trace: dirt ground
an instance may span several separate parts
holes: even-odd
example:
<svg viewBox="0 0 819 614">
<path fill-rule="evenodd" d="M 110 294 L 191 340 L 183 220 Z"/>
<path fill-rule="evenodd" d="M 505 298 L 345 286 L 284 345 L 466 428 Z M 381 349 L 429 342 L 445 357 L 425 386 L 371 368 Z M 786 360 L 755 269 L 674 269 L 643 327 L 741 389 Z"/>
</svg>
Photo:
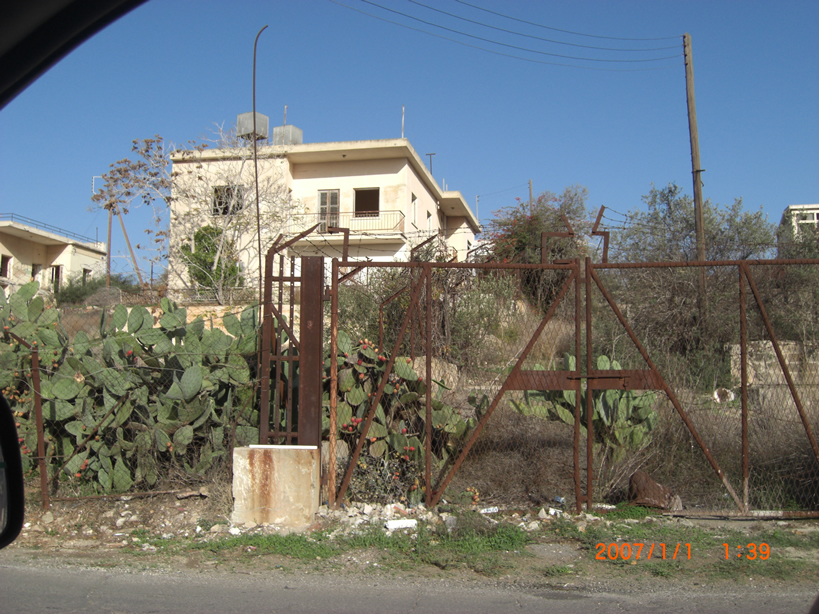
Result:
<svg viewBox="0 0 819 614">
<path fill-rule="evenodd" d="M 346 552 L 328 560 L 306 561 L 278 555 L 256 555 L 253 550 L 239 547 L 216 554 L 206 549 L 191 550 L 188 546 L 198 541 L 220 538 L 229 531 L 227 494 L 218 488 L 140 498 L 123 497 L 115 500 L 79 500 L 54 502 L 50 511 L 30 509 L 25 528 L 16 543 L 0 553 L 0 561 L 62 567 L 120 568 L 137 570 L 247 573 L 260 571 L 273 574 L 301 573 L 374 574 L 390 577 L 443 577 L 484 585 L 584 592 L 632 592 L 638 579 L 641 592 L 650 592 L 695 587 L 699 590 L 721 590 L 728 586 L 755 590 L 776 589 L 813 590 L 819 587 L 819 551 L 783 547 L 777 554 L 777 565 L 784 565 L 781 573 L 772 573 L 773 568 L 758 561 L 755 567 L 744 561 L 742 571 L 722 571 L 735 563 L 725 563 L 723 540 L 742 536 L 742 542 L 754 542 L 754 536 L 773 527 L 800 535 L 819 532 L 819 521 L 732 521 L 721 519 L 656 518 L 653 522 L 666 526 L 699 527 L 713 534 L 714 547 L 697 547 L 690 560 L 681 556 L 673 562 L 656 560 L 624 561 L 598 560 L 600 555 L 578 540 L 559 536 L 551 517 L 538 519 L 535 512 L 503 510 L 494 518 L 519 523 L 541 523 L 531 533 L 533 541 L 523 553 L 501 552 L 494 555 L 496 573 L 483 574 L 467 568 L 419 564 L 396 566 L 383 551 L 365 550 Z M 273 527 L 241 527 L 241 533 L 282 533 Z M 591 521 L 583 515 L 571 519 L 581 532 Z M 152 545 L 163 538 L 177 546 L 167 550 Z M 329 528 L 331 520 L 320 521 L 315 528 Z M 797 561 L 799 573 L 792 573 L 792 563 Z"/>
</svg>

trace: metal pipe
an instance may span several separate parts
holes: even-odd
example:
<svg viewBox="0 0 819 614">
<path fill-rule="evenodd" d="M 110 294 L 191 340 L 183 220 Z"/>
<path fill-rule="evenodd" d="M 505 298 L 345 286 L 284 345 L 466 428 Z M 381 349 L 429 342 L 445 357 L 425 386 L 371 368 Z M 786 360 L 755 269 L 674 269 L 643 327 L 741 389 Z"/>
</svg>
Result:
<svg viewBox="0 0 819 614">
<path fill-rule="evenodd" d="M 581 313 L 580 308 L 581 298 L 580 258 L 575 260 L 575 278 L 574 282 L 575 294 L 575 369 L 574 373 L 575 379 L 574 383 L 575 399 L 573 434 L 573 468 L 575 492 L 576 512 L 580 514 L 582 507 L 582 498 L 580 462 L 579 456 L 580 440 L 580 425 L 581 413 L 580 409 L 581 387 L 579 358 L 581 353 Z"/>
<path fill-rule="evenodd" d="M 605 270 L 616 269 L 655 268 L 695 268 L 706 267 L 751 265 L 755 266 L 788 265 L 802 264 L 813 265 L 819 264 L 819 259 L 784 259 L 780 260 L 762 259 L 755 260 L 725 260 L 700 262 L 684 261 L 649 262 L 625 263 L 599 263 L 594 265 L 595 269 Z"/>
<path fill-rule="evenodd" d="M 263 290 L 261 281 L 262 269 L 262 253 L 261 234 L 259 180 L 257 143 L 256 140 L 257 135 L 256 116 L 256 68 L 257 46 L 260 34 L 268 27 L 266 24 L 257 34 L 254 42 L 253 59 L 252 90 L 253 134 L 252 133 L 253 150 L 255 198 L 258 252 L 258 263 L 260 279 L 259 294 L 259 300 L 261 304 L 263 296 Z"/>
<path fill-rule="evenodd" d="M 742 457 L 743 493 L 743 510 L 746 514 L 749 509 L 749 456 L 748 425 L 748 388 L 747 365 L 748 354 L 747 345 L 747 323 L 746 304 L 745 271 L 744 266 L 738 267 L 739 287 L 740 327 L 741 373 L 741 423 Z"/>
<path fill-rule="evenodd" d="M 425 411 L 425 497 L 425 503 L 428 508 L 431 504 L 432 496 L 431 461 L 432 453 L 431 449 L 432 443 L 432 399 L 431 395 L 432 391 L 431 358 L 432 358 L 431 337 L 432 285 L 432 268 L 425 264 L 423 269 L 426 282 L 426 295 L 425 299 L 426 315 L 426 367 L 425 380 L 426 386 Z"/>
<path fill-rule="evenodd" d="M 593 472 L 594 434 L 593 421 L 594 407 L 593 390 L 587 381 L 586 394 L 586 413 L 587 447 L 586 453 L 587 459 L 586 510 L 591 513 L 593 504 Z M 591 278 L 590 274 L 591 266 L 591 258 L 586 257 L 584 278 L 586 291 L 585 304 L 586 354 L 586 376 L 591 378 L 593 369 L 592 360 L 592 315 Z M 576 405 L 580 404 L 580 397 L 576 397 Z M 579 365 L 579 356 L 575 363 Z"/>
<path fill-rule="evenodd" d="M 335 487 L 336 479 L 337 417 L 338 377 L 338 310 L 339 292 L 338 274 L 339 270 L 337 258 L 333 258 L 331 265 L 331 297 L 330 350 L 330 402 L 329 417 L 330 422 L 329 431 L 328 488 L 329 505 L 337 507 Z"/>
</svg>

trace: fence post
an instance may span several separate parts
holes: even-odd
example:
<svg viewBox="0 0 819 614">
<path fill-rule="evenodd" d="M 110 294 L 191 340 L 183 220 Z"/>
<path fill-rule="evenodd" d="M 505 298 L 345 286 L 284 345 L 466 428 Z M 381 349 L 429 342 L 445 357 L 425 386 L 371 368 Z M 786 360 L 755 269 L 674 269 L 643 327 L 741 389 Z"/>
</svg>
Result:
<svg viewBox="0 0 819 614">
<path fill-rule="evenodd" d="M 302 275 L 300 317 L 300 331 L 298 441 L 299 445 L 321 446 L 321 402 L 323 367 L 323 301 L 324 279 L 323 256 L 302 257 Z"/>
<path fill-rule="evenodd" d="M 50 504 L 48 490 L 48 480 L 45 453 L 44 423 L 43 419 L 40 386 L 39 361 L 39 354 L 37 348 L 33 347 L 31 355 L 32 363 L 32 382 L 34 390 L 35 420 L 36 419 L 38 459 L 38 465 L 40 473 L 40 479 L 43 509 L 48 511 Z"/>
<path fill-rule="evenodd" d="M 329 505 L 336 509 L 336 464 L 337 442 L 338 362 L 338 312 L 339 290 L 338 276 L 339 270 L 337 257 L 332 259 L 331 288 L 330 363 L 330 379 L 329 418 L 330 422 L 329 431 L 329 449 L 327 489 Z"/>
</svg>

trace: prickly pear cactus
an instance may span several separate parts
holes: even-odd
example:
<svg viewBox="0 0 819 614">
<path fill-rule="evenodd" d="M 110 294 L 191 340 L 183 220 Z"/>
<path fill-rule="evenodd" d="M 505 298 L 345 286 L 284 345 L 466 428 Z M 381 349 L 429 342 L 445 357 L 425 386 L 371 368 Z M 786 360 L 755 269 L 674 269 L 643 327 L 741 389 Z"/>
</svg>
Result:
<svg viewBox="0 0 819 614">
<path fill-rule="evenodd" d="M 657 414 L 654 408 L 656 394 L 651 391 L 642 392 L 613 390 L 593 391 L 593 415 L 592 420 L 595 442 L 613 450 L 614 461 L 622 458 L 627 450 L 638 450 L 649 443 L 652 431 L 657 423 Z M 512 401 L 513 406 L 521 413 L 561 421 L 569 425 L 574 425 L 575 391 L 527 391 L 522 402 Z M 621 370 L 621 365 L 605 356 L 598 356 L 597 370 Z M 586 437 L 586 396 L 589 392 L 584 389 L 580 395 L 581 434 Z M 573 371 L 576 364 L 574 355 L 565 355 L 563 369 Z"/>
<path fill-rule="evenodd" d="M 0 351 L 0 385 L 17 419 L 26 471 L 36 469 L 31 457 L 37 445 L 33 401 L 31 351 L 12 337 L 13 333 L 40 351 L 40 381 L 48 466 L 51 479 L 67 480 L 81 492 L 124 492 L 136 486 L 152 486 L 172 472 L 202 477 L 225 452 L 234 422 L 237 440 L 252 441 L 257 438 L 258 411 L 239 417 L 237 409 L 253 400 L 247 356 L 256 348 L 255 311 L 249 308 L 240 318 L 229 314 L 223 322 L 230 335 L 219 329 L 206 329 L 203 319 L 188 320 L 186 311 L 163 298 L 158 324 L 146 308 L 119 306 L 102 316 L 98 331 L 77 333 L 70 343 L 57 310 L 46 305 L 36 283 L 30 283 L 7 298 L 0 295 L 0 320 L 4 333 Z"/>
<path fill-rule="evenodd" d="M 356 469 L 359 480 L 352 483 L 357 495 L 368 500 L 399 500 L 420 501 L 424 489 L 417 477 L 423 474 L 426 425 L 426 394 L 428 384 L 436 387 L 432 404 L 432 457 L 433 469 L 440 467 L 462 444 L 467 430 L 474 425 L 474 419 L 465 419 L 453 408 L 441 401 L 443 386 L 435 382 L 426 383 L 413 369 L 411 358 L 398 356 L 384 386 L 384 391 L 369 429 L 364 433 L 366 414 L 384 376 L 389 357 L 369 339 L 352 340 L 346 332 L 338 331 L 338 384 L 337 419 L 338 437 L 352 449 L 361 435 L 365 437 L 364 453 Z M 323 401 L 325 412 L 323 423 L 325 436 L 329 433 L 330 357 L 325 362 L 325 388 Z"/>
</svg>

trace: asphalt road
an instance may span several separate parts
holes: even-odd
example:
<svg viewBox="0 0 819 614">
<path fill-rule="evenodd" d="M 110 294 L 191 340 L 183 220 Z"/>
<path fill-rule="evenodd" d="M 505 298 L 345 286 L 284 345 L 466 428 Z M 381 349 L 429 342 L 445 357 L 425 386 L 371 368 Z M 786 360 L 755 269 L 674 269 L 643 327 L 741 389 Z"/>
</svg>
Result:
<svg viewBox="0 0 819 614">
<path fill-rule="evenodd" d="M 494 589 L 444 581 L 375 577 L 366 580 L 324 575 L 282 575 L 270 576 L 220 572 L 190 573 L 167 573 L 47 567 L 5 561 L 0 563 L 0 614 L 98 613 L 111 614 L 187 613 L 209 614 L 250 613 L 328 613 L 373 614 L 431 612 L 474 614 L 506 612 L 570 614 L 611 613 L 669 614 L 690 612 L 764 614 L 808 612 L 816 594 L 781 594 L 739 587 L 735 592 L 699 593 L 678 587 L 642 595 L 636 586 L 634 594 L 583 593 L 549 590 L 522 590 Z"/>
</svg>

